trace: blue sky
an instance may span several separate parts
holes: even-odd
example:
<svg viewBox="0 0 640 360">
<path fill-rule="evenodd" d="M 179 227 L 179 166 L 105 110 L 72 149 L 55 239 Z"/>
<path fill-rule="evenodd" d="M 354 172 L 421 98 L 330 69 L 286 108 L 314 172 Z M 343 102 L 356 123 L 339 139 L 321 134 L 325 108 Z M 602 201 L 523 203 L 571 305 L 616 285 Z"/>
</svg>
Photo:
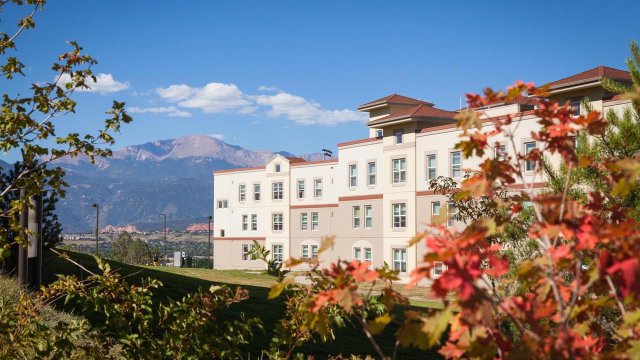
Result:
<svg viewBox="0 0 640 360">
<path fill-rule="evenodd" d="M 439 108 L 456 109 L 464 92 L 479 92 L 484 86 L 503 87 L 519 79 L 541 84 L 601 65 L 623 68 L 630 40 L 640 38 L 636 15 L 640 10 L 639 1 L 526 1 L 153 1 L 50 1 L 36 19 L 38 27 L 19 38 L 20 57 L 29 68 L 26 78 L 2 84 L 4 91 L 24 93 L 28 83 L 53 80 L 49 67 L 57 55 L 67 50 L 65 40 L 76 40 L 100 62 L 93 70 L 101 75 L 97 92 L 77 94 L 78 113 L 58 120 L 59 131 L 95 132 L 112 100 L 126 101 L 135 119 L 117 136 L 117 147 L 197 133 L 215 134 L 228 142 L 252 149 L 308 153 L 335 147 L 336 143 L 368 136 L 360 114 L 355 111 L 358 105 L 394 92 L 434 102 Z M 12 12 L 7 12 L 0 25 L 7 32 Z M 0 155 L 7 160 L 15 160 L 15 154 Z"/>
</svg>

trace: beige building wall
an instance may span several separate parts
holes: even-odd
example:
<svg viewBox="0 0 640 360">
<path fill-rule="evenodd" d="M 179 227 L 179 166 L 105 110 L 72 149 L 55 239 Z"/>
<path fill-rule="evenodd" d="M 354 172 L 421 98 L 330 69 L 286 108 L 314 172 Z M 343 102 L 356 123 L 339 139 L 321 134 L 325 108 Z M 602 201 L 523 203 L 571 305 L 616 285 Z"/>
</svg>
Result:
<svg viewBox="0 0 640 360">
<path fill-rule="evenodd" d="M 214 241 L 213 251 L 214 257 L 214 269 L 264 269 L 265 265 L 262 261 L 258 260 L 245 259 L 243 256 L 243 245 L 251 247 L 254 244 L 252 239 L 236 239 L 229 238 L 225 239 L 219 239 Z M 259 243 L 264 246 L 264 240 L 260 240 Z"/>
<path fill-rule="evenodd" d="M 324 236 L 337 236 L 332 250 L 320 256 L 320 261 L 325 264 L 341 259 L 350 260 L 354 258 L 354 248 L 372 248 L 372 266 L 393 265 L 393 249 L 407 249 L 407 272 L 400 275 L 405 278 L 418 265 L 429 250 L 423 242 L 408 248 L 408 242 L 416 233 L 428 230 L 432 217 L 432 203 L 440 202 L 440 213 L 447 213 L 447 197 L 432 192 L 427 170 L 427 156 L 436 155 L 436 176 L 452 177 L 452 155 L 462 133 L 452 125 L 440 125 L 434 122 L 400 119 L 392 123 L 369 128 L 369 137 L 338 145 L 339 159 L 311 162 L 287 158 L 277 155 L 261 168 L 226 171 L 215 173 L 214 204 L 223 199 L 228 201 L 228 208 L 214 208 L 216 268 L 262 268 L 262 264 L 242 260 L 242 245 L 254 239 L 259 240 L 271 251 L 273 245 L 283 245 L 285 258 L 302 256 L 302 246 L 319 245 Z M 492 146 L 505 144 L 507 156 L 515 157 L 517 152 L 524 153 L 525 143 L 534 141 L 530 135 L 540 127 L 533 112 L 518 113 L 507 130 L 514 133 L 515 147 L 504 136 L 492 138 Z M 589 96 L 595 109 L 620 113 L 629 105 L 629 100 L 601 100 L 607 94 L 600 89 L 583 89 L 577 92 L 560 92 L 553 95 L 559 99 L 571 99 L 578 96 Z M 526 182 L 538 190 L 546 184 L 540 169 L 528 172 L 523 170 Z M 393 204 L 404 204 L 406 208 L 405 227 L 393 227 Z M 517 111 L 519 105 L 512 104 L 494 107 L 485 111 L 483 117 L 499 116 Z M 371 111 L 371 121 L 408 108 L 400 106 L 382 106 Z M 465 159 L 461 156 L 461 176 L 467 171 L 477 171 L 483 159 L 476 157 Z M 404 159 L 404 181 L 393 182 L 393 160 Z M 257 214 L 258 230 L 242 230 L 242 215 Z M 283 199 L 272 199 L 272 185 L 272 183 L 283 182 Z M 274 232 L 272 218 L 274 213 L 283 213 L 283 229 Z M 252 184 L 261 184 L 261 199 L 257 201 L 253 199 Z M 322 196 L 316 197 L 314 193 L 315 179 L 322 179 Z M 371 228 L 366 227 L 365 206 L 371 206 L 372 212 Z M 359 227 L 354 227 L 354 206 L 360 208 Z M 350 168 L 354 164 L 356 168 L 356 184 L 351 187 Z M 239 187 L 243 183 L 246 187 L 246 201 L 239 200 Z M 370 182 L 369 163 L 375 163 L 375 183 Z M 305 181 L 305 195 L 298 197 L 298 181 Z M 556 167 L 560 162 L 560 156 L 544 154 Z M 318 213 L 318 230 L 312 230 L 312 213 Z M 307 231 L 301 228 L 301 216 L 307 214 Z M 490 121 L 485 121 L 482 131 L 490 131 L 494 127 Z M 402 143 L 397 143 L 395 133 L 402 129 Z M 453 222 L 452 226 L 458 229 L 465 228 L 463 223 Z M 378 139 L 375 132 L 383 129 L 383 137 Z M 492 148 L 484 157 L 496 156 Z M 221 237 L 220 230 L 225 230 L 225 238 Z M 523 187 L 517 183 L 514 188 Z"/>
</svg>

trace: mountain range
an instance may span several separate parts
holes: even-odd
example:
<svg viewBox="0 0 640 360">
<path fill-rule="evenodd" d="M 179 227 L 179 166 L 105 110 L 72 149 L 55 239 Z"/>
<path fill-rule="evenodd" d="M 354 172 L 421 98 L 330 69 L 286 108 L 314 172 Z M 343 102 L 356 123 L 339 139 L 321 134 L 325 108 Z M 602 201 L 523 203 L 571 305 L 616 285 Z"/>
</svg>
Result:
<svg viewBox="0 0 640 360">
<path fill-rule="evenodd" d="M 213 171 L 231 168 L 258 166 L 265 164 L 276 152 L 247 150 L 207 135 L 192 135 L 174 139 L 154 141 L 139 145 L 128 146 L 113 152 L 113 157 L 96 159 L 96 164 L 92 164 L 85 158 L 66 158 L 57 162 L 66 172 L 66 180 L 69 184 L 66 197 L 58 202 L 56 211 L 65 232 L 91 232 L 95 224 L 95 209 L 92 204 L 99 204 L 100 226 L 134 226 L 143 231 L 162 230 L 162 213 L 167 214 L 167 226 L 173 229 L 183 229 L 194 223 L 205 223 L 213 208 Z M 322 154 L 302 155 L 309 160 L 321 159 Z M 276 153 L 286 156 L 294 156 L 290 153 L 283 151 Z"/>
</svg>

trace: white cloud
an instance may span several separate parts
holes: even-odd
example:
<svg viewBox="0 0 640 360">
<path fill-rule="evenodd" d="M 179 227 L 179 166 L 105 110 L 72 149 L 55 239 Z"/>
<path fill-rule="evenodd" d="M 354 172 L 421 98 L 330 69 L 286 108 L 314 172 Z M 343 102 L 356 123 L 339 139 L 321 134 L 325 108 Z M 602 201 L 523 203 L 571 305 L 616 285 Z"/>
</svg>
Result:
<svg viewBox="0 0 640 360">
<path fill-rule="evenodd" d="M 284 118 L 303 125 L 319 125 L 330 126 L 346 122 L 365 122 L 367 117 L 365 114 L 347 109 L 337 110 L 324 109 L 319 103 L 283 91 L 275 87 L 261 85 L 258 90 L 266 92 L 273 92 L 274 94 L 251 95 L 243 93 L 235 84 L 215 83 L 207 83 L 204 87 L 191 87 L 185 84 L 178 84 L 156 89 L 157 94 L 165 100 L 181 108 L 198 109 L 206 113 L 214 113 L 231 112 L 244 115 L 252 114 L 257 115 L 260 108 L 265 108 L 267 116 L 274 118 Z"/>
<path fill-rule="evenodd" d="M 166 88 L 160 88 L 156 89 L 157 94 L 164 99 L 171 102 L 175 102 L 183 100 L 187 98 L 191 95 L 193 91 L 189 86 L 184 84 L 178 85 L 172 85 Z"/>
<path fill-rule="evenodd" d="M 77 88 L 76 91 L 81 92 L 86 92 L 104 94 L 112 93 L 121 91 L 129 88 L 129 82 L 122 82 L 118 81 L 113 78 L 112 74 L 104 73 L 100 73 L 96 75 L 96 82 L 91 78 L 86 78 L 86 85 L 90 88 Z M 71 77 L 66 73 L 61 76 L 59 81 L 59 85 L 63 87 L 68 83 L 71 82 Z"/>
<path fill-rule="evenodd" d="M 169 116 L 174 117 L 190 117 L 192 113 L 185 111 L 181 110 L 172 105 L 167 107 L 150 107 L 146 108 L 136 107 L 130 107 L 126 110 L 131 113 L 163 113 Z"/>
<path fill-rule="evenodd" d="M 258 89 L 259 91 L 270 92 L 281 92 L 282 90 L 276 87 L 272 86 L 261 85 Z"/>
<path fill-rule="evenodd" d="M 223 134 L 211 134 L 207 135 L 209 136 L 216 139 L 221 140 L 221 141 L 225 139 L 225 135 Z"/>
<path fill-rule="evenodd" d="M 212 82 L 201 88 L 196 88 L 185 85 L 173 85 L 166 88 L 157 89 L 158 94 L 163 98 L 171 102 L 177 102 L 179 106 L 189 108 L 199 109 L 206 113 L 216 113 L 232 111 L 236 111 L 242 114 L 246 114 L 256 111 L 255 107 L 251 103 L 235 84 L 214 83 Z"/>
<path fill-rule="evenodd" d="M 260 95 L 253 97 L 258 105 L 265 106 L 270 108 L 267 112 L 268 116 L 275 118 L 283 117 L 287 119 L 303 125 L 325 125 L 330 126 L 345 122 L 361 122 L 366 120 L 366 115 L 358 112 L 346 109 L 340 110 L 329 110 L 322 108 L 320 104 L 292 94 L 282 92 L 274 95 Z"/>
</svg>

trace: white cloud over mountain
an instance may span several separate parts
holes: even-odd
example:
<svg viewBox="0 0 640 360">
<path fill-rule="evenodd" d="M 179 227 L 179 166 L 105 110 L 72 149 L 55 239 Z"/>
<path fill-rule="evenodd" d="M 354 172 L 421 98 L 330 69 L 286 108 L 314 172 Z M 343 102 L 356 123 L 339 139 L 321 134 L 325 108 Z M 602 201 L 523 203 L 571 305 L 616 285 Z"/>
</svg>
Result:
<svg viewBox="0 0 640 360">
<path fill-rule="evenodd" d="M 91 78 L 87 78 L 86 85 L 90 88 L 78 88 L 74 91 L 82 92 L 86 92 L 104 94 L 118 92 L 129 88 L 129 82 L 122 82 L 115 80 L 112 74 L 106 73 L 100 73 L 96 75 L 96 82 Z M 61 76 L 58 84 L 63 87 L 68 83 L 71 82 L 71 77 L 66 73 Z"/>
<path fill-rule="evenodd" d="M 266 110 L 266 115 L 273 118 L 283 118 L 302 125 L 319 125 L 330 126 L 346 122 L 361 122 L 366 120 L 366 115 L 358 112 L 347 109 L 337 110 L 325 109 L 318 103 L 293 94 L 287 93 L 275 87 L 261 86 L 258 90 L 274 93 L 257 95 L 246 94 L 234 84 L 230 84 L 211 82 L 202 87 L 192 87 L 185 84 L 178 84 L 156 89 L 156 93 L 163 99 L 170 103 L 175 104 L 176 110 L 180 108 L 198 109 L 207 114 L 222 113 L 252 114 L 257 113 L 262 109 Z M 140 112 L 173 113 L 169 111 L 149 111 Z M 175 108 L 173 106 L 148 109 L 162 109 Z M 138 110 L 144 110 L 139 108 L 131 108 Z"/>
<path fill-rule="evenodd" d="M 137 107 L 130 107 L 126 110 L 132 113 L 161 113 L 166 114 L 173 117 L 189 117 L 192 115 L 190 112 L 184 111 L 179 109 L 174 106 L 170 106 L 166 107 L 149 107 L 145 108 Z"/>
</svg>

